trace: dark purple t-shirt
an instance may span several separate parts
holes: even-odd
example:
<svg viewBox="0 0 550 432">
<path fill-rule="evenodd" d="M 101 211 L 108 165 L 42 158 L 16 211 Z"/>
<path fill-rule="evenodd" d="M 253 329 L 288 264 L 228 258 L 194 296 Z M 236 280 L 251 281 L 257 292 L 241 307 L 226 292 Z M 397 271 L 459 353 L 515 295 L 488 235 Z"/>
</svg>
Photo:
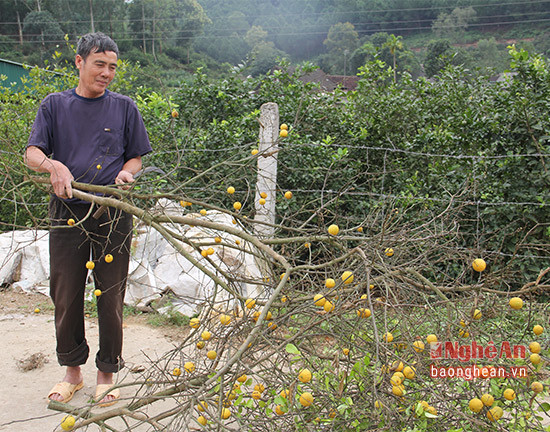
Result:
<svg viewBox="0 0 550 432">
<path fill-rule="evenodd" d="M 122 168 L 125 162 L 132 158 L 144 155 L 152 150 L 144 123 L 136 105 L 129 97 L 108 91 L 103 96 L 92 99 L 81 97 L 73 89 L 48 95 L 42 102 L 38 111 L 27 146 L 37 146 L 48 156 L 61 162 L 68 167 L 76 181 L 100 185 L 111 185 Z"/>
</svg>

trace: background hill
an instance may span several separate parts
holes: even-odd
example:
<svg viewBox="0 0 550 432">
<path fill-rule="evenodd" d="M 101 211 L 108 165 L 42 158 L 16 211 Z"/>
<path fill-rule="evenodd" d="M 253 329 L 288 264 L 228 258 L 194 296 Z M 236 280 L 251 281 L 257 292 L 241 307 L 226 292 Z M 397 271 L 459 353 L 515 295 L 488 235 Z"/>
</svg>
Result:
<svg viewBox="0 0 550 432">
<path fill-rule="evenodd" d="M 157 86 L 159 77 L 165 86 L 175 86 L 200 67 L 211 76 L 222 76 L 232 65 L 246 65 L 246 74 L 257 75 L 270 71 L 279 58 L 286 58 L 293 63 L 312 62 L 329 74 L 354 75 L 365 62 L 376 57 L 395 67 L 398 72 L 407 71 L 416 76 L 424 74 L 431 77 L 439 68 L 438 59 L 442 54 L 456 64 L 463 64 L 470 69 L 492 67 L 498 72 L 505 70 L 508 61 L 506 47 L 512 42 L 520 47 L 546 54 L 550 51 L 548 24 L 550 20 L 550 2 L 542 0 L 506 2 L 487 0 L 467 0 L 459 3 L 443 0 L 348 1 L 276 0 L 230 0 L 222 2 L 209 0 L 2 0 L 0 11 L 0 58 L 35 65 L 46 65 L 54 52 L 71 62 L 73 55 L 66 42 L 75 43 L 79 34 L 96 30 L 112 35 L 120 45 L 123 57 L 152 70 L 141 77 L 150 85 Z M 157 80 L 148 80 L 146 76 L 154 76 Z"/>
</svg>

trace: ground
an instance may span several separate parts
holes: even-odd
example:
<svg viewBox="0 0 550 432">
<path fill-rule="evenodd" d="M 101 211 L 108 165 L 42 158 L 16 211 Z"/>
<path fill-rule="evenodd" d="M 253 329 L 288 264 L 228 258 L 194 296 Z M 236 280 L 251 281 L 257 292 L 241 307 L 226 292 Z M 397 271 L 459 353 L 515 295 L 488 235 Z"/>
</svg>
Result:
<svg viewBox="0 0 550 432">
<path fill-rule="evenodd" d="M 50 299 L 41 294 L 27 294 L 9 289 L 0 289 L 0 333 L 2 337 L 2 348 L 0 352 L 0 361 L 4 367 L 3 389 L 0 393 L 0 431 L 34 432 L 58 430 L 63 415 L 47 408 L 47 394 L 53 384 L 63 376 L 63 370 L 57 363 L 55 355 L 55 339 L 53 319 L 53 309 Z M 127 381 L 134 378 L 136 371 L 148 366 L 151 360 L 155 360 L 174 347 L 178 334 L 184 331 L 176 328 L 156 327 L 147 324 L 148 318 L 145 314 L 125 318 L 124 341 L 124 357 L 128 368 L 119 374 L 119 380 Z M 85 387 L 79 391 L 71 402 L 75 406 L 85 405 L 95 391 L 95 367 L 93 359 L 97 350 L 97 322 L 93 317 L 86 320 L 87 339 L 91 349 L 90 359 L 83 369 Z M 37 307 L 40 311 L 34 312 Z"/>
</svg>

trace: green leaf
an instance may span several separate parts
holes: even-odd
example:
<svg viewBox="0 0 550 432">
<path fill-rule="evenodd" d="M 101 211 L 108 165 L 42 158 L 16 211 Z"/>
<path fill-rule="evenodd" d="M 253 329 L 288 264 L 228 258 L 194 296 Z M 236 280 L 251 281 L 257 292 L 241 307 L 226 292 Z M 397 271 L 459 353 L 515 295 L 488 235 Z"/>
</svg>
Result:
<svg viewBox="0 0 550 432">
<path fill-rule="evenodd" d="M 300 352 L 296 346 L 291 343 L 288 343 L 285 348 L 286 352 L 290 354 L 295 354 L 300 355 Z"/>
</svg>

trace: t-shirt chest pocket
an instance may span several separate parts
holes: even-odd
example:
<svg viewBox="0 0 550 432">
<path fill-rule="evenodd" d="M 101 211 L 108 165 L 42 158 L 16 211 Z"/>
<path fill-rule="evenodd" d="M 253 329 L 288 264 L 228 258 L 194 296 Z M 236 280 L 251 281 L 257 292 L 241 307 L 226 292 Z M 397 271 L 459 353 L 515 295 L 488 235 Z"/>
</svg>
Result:
<svg viewBox="0 0 550 432">
<path fill-rule="evenodd" d="M 106 156 L 118 156 L 122 154 L 124 150 L 124 140 L 122 130 L 114 127 L 104 127 L 100 133 L 99 146 L 102 153 Z"/>
</svg>

